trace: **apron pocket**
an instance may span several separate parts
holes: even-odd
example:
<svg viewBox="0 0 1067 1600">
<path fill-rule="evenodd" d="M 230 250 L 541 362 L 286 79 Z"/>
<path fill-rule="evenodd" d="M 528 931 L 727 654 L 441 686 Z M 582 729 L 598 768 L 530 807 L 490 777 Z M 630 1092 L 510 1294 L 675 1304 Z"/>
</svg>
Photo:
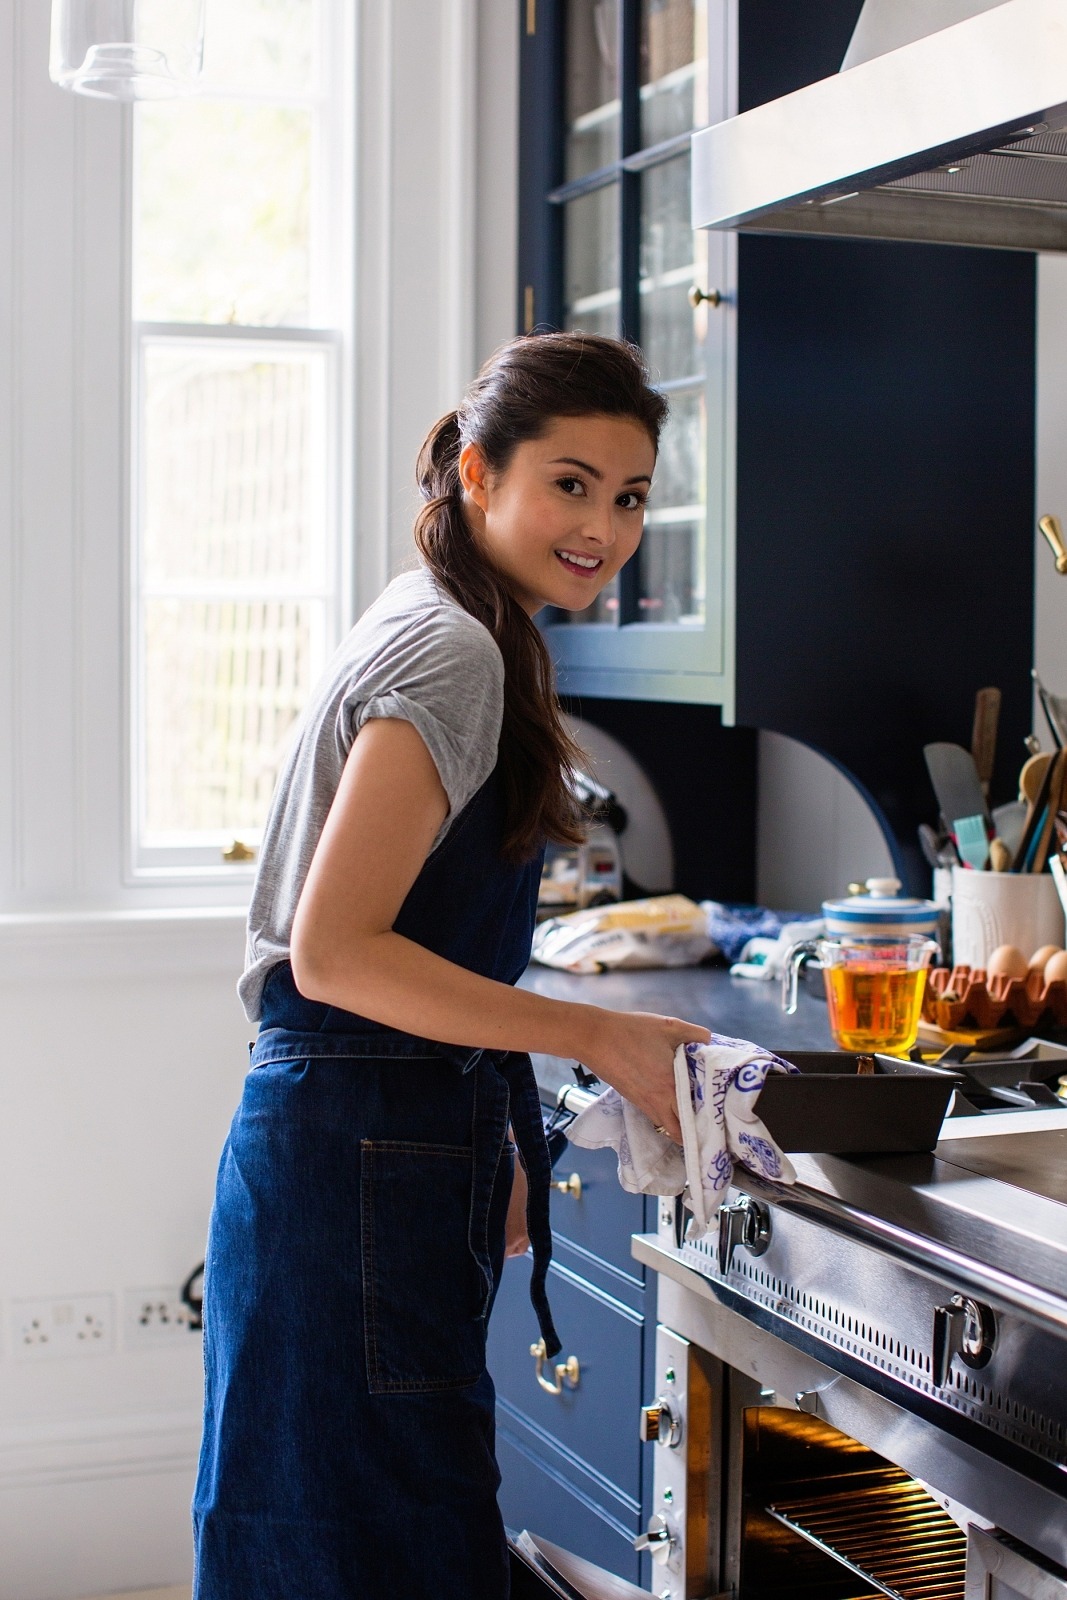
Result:
<svg viewBox="0 0 1067 1600">
<path fill-rule="evenodd" d="M 473 1181 L 473 1154 L 470 1147 L 411 1142 L 363 1140 L 362 1144 L 361 1207 L 364 1314 L 368 1382 L 371 1393 L 429 1392 L 465 1387 L 477 1381 L 485 1365 L 485 1325 L 480 1315 L 481 1281 L 468 1241 Z"/>
</svg>

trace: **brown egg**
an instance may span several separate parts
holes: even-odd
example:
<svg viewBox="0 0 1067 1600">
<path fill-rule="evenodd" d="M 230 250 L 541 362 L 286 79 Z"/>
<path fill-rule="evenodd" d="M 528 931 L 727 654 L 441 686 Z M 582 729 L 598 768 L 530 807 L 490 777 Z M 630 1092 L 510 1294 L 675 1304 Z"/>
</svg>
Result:
<svg viewBox="0 0 1067 1600">
<path fill-rule="evenodd" d="M 1067 981 L 1067 951 L 1061 950 L 1051 955 L 1044 968 L 1044 977 L 1046 985 L 1061 981 Z"/>
<path fill-rule="evenodd" d="M 1014 979 L 1024 980 L 1029 970 L 1027 960 L 1021 951 L 1012 945 L 1002 945 L 994 950 L 986 962 L 988 976 L 1004 976 Z"/>
<path fill-rule="evenodd" d="M 1030 970 L 1039 970 L 1043 971 L 1051 957 L 1060 952 L 1061 947 L 1049 944 L 1042 946 L 1031 955 L 1028 965 Z"/>
</svg>

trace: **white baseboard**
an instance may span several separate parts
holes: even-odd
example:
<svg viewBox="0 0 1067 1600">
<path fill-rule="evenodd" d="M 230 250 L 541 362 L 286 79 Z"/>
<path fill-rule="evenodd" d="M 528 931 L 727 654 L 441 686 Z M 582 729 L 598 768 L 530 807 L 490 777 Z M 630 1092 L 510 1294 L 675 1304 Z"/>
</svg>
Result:
<svg viewBox="0 0 1067 1600">
<path fill-rule="evenodd" d="M 81 1600 L 191 1600 L 191 1588 L 187 1585 L 133 1592 L 127 1591 L 107 1596 L 85 1596 Z"/>
</svg>

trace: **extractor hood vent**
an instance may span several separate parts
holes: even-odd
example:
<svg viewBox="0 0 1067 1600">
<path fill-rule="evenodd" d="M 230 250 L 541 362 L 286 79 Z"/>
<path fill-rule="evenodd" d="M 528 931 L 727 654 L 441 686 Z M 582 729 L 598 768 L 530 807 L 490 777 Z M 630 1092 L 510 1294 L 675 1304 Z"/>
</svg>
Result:
<svg viewBox="0 0 1067 1600">
<path fill-rule="evenodd" d="M 693 135 L 693 226 L 925 241 L 1044 251 L 1067 251 L 1067 0 L 892 0 L 868 0 L 841 73 Z M 915 39 L 915 26 L 936 24 L 939 17 L 951 24 Z M 951 16 L 981 8 L 980 13 L 955 22 Z"/>
</svg>

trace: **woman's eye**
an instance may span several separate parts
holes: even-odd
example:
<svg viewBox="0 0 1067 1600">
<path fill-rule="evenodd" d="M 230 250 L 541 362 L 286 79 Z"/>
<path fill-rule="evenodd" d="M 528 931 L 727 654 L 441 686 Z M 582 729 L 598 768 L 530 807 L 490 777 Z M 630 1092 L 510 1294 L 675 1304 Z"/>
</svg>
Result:
<svg viewBox="0 0 1067 1600">
<path fill-rule="evenodd" d="M 639 493 L 633 492 L 627 492 L 618 497 L 617 503 L 623 510 L 634 510 L 643 508 L 645 504 L 645 497 Z"/>
<path fill-rule="evenodd" d="M 584 486 L 579 479 L 572 477 L 565 477 L 557 480 L 557 484 L 565 494 L 572 496 L 579 494 L 584 493 Z"/>
</svg>

